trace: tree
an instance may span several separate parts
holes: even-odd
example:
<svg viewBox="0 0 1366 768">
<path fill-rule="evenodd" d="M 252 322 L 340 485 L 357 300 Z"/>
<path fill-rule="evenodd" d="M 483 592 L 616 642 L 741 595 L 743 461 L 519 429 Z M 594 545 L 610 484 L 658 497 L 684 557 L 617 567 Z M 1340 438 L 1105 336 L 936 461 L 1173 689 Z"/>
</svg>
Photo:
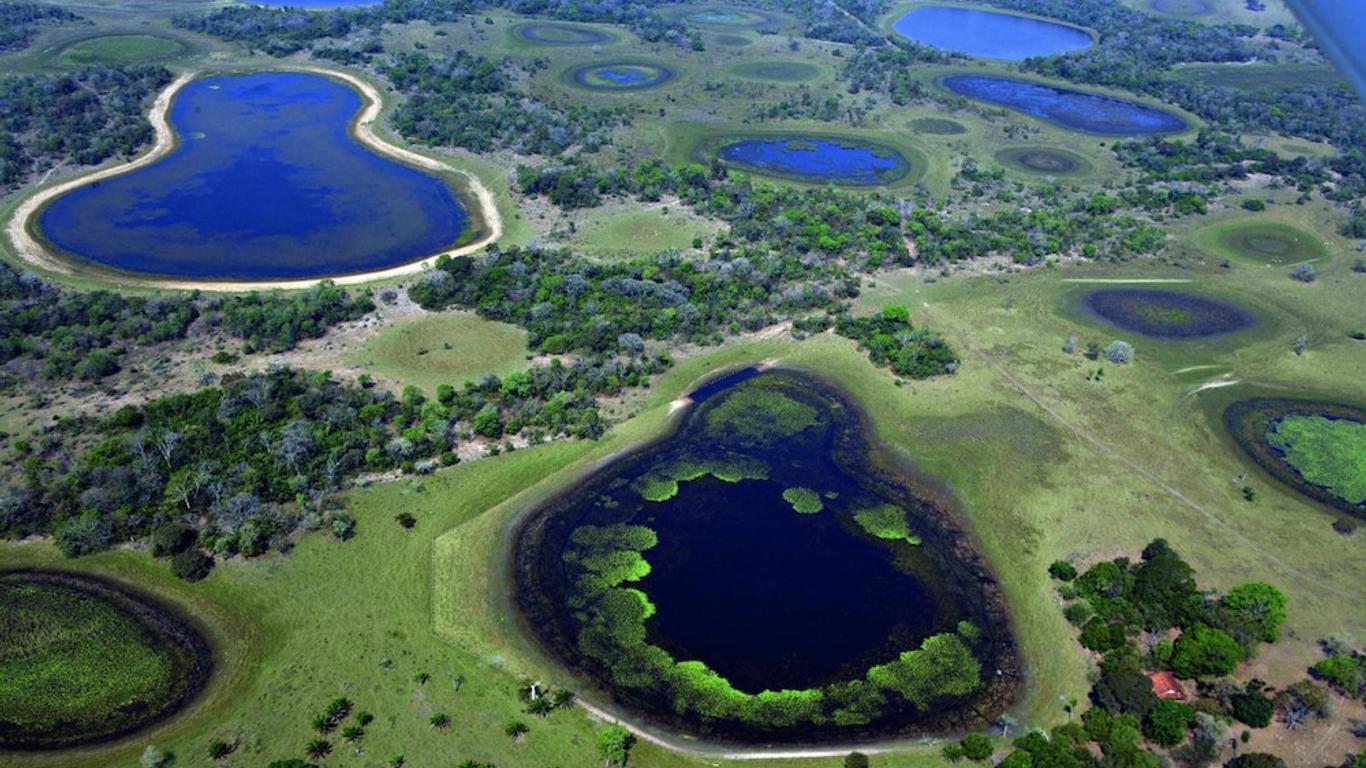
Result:
<svg viewBox="0 0 1366 768">
<path fill-rule="evenodd" d="M 1317 271 L 1310 263 L 1299 263 L 1294 266 L 1290 273 L 1291 278 L 1302 283 L 1311 283 L 1315 281 L 1317 277 Z"/>
<path fill-rule="evenodd" d="M 1225 768 L 1286 768 L 1286 763 L 1281 758 L 1267 753 L 1246 753 L 1235 757 L 1225 764 Z"/>
<path fill-rule="evenodd" d="M 962 759 L 964 755 L 964 750 L 961 743 L 951 742 L 944 745 L 941 751 L 942 756 L 947 760 L 955 763 Z"/>
<path fill-rule="evenodd" d="M 1222 630 L 1204 625 L 1198 625 L 1186 631 L 1176 640 L 1171 661 L 1172 670 L 1181 678 L 1193 678 L 1230 674 L 1244 657 L 1243 649 L 1234 638 Z"/>
<path fill-rule="evenodd" d="M 1077 574 L 1076 568 L 1069 562 L 1062 560 L 1057 560 L 1050 565 L 1048 571 L 1051 576 L 1060 581 L 1069 582 L 1076 578 Z"/>
<path fill-rule="evenodd" d="M 854 751 L 845 756 L 843 763 L 844 768 L 869 768 L 869 758 L 864 753 Z"/>
<path fill-rule="evenodd" d="M 1115 340 L 1105 347 L 1104 353 L 1108 361 L 1117 364 L 1125 364 L 1130 363 L 1134 359 L 1135 353 L 1133 346 L 1126 342 L 1119 340 Z"/>
<path fill-rule="evenodd" d="M 1189 727 L 1195 716 L 1195 711 L 1189 706 L 1181 702 L 1170 700 L 1160 700 L 1150 711 L 1144 722 L 1143 732 L 1148 739 L 1164 747 L 1173 747 L 1184 741 Z"/>
<path fill-rule="evenodd" d="M 529 726 L 521 720 L 511 720 L 505 725 L 504 732 L 507 736 L 515 740 L 519 740 L 529 732 Z"/>
<path fill-rule="evenodd" d="M 1286 596 L 1273 585 L 1262 582 L 1250 582 L 1233 587 L 1220 601 L 1228 623 L 1227 628 L 1246 642 L 1275 642 L 1279 635 L 1279 627 L 1286 619 Z"/>
<path fill-rule="evenodd" d="M 429 724 L 435 729 L 445 731 L 449 726 L 451 721 L 449 716 L 444 713 L 435 713 L 429 719 Z"/>
<path fill-rule="evenodd" d="M 971 733 L 964 736 L 961 741 L 964 756 L 971 760 L 980 762 L 989 759 L 994 751 L 994 746 L 990 738 L 983 734 L 977 733 Z"/>
<path fill-rule="evenodd" d="M 214 563 L 214 559 L 196 549 L 191 548 L 182 551 L 174 555 L 171 560 L 171 569 L 173 574 L 184 581 L 196 582 L 205 578 L 212 570 Z"/>
<path fill-rule="evenodd" d="M 636 738 L 625 727 L 618 724 L 613 724 L 603 728 L 597 733 L 595 741 L 606 765 L 625 765 L 628 759 L 630 750 Z"/>
<path fill-rule="evenodd" d="M 213 760 L 217 761 L 223 759 L 234 751 L 235 745 L 219 739 L 214 739 L 209 744 L 207 750 L 207 755 Z"/>
</svg>

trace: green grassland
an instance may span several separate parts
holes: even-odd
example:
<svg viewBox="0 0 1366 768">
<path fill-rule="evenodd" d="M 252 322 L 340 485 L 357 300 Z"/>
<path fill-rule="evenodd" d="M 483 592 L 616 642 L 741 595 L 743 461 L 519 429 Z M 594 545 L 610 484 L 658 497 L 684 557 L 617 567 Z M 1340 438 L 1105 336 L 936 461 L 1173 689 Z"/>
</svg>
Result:
<svg viewBox="0 0 1366 768">
<path fill-rule="evenodd" d="M 159 36 L 140 34 L 106 36 L 88 39 L 74 44 L 62 51 L 59 61 L 70 66 L 82 66 L 94 64 L 111 64 L 140 63 L 164 60 L 183 52 L 185 47 L 175 40 Z"/>
<path fill-rule="evenodd" d="M 686 208 L 661 204 L 646 205 L 638 204 L 611 203 L 572 215 L 573 231 L 563 234 L 563 242 L 577 251 L 601 258 L 614 258 L 672 250 L 691 250 L 695 238 L 711 239 L 721 229 L 719 224 L 696 215 Z"/>
<path fill-rule="evenodd" d="M 1269 27 L 1276 24 L 1295 24 L 1297 20 L 1282 0 L 1264 0 L 1265 11 L 1250 11 L 1245 6 L 1244 0 L 1122 0 L 1128 5 L 1140 10 L 1162 16 L 1211 24 L 1228 23 L 1246 24 L 1263 27 Z"/>
<path fill-rule="evenodd" d="M 526 332 L 518 327 L 483 319 L 464 312 L 425 313 L 397 321 L 366 341 L 365 345 L 352 356 L 351 363 L 379 378 L 393 382 L 399 386 L 417 386 L 433 397 L 439 384 L 460 384 L 486 374 L 505 375 L 525 368 L 527 355 Z"/>
<path fill-rule="evenodd" d="M 1217 255 L 1247 263 L 1283 266 L 1309 261 L 1317 262 L 1328 257 L 1328 250 L 1317 237 L 1287 224 L 1268 218 L 1245 216 L 1227 220 L 1200 230 L 1196 239 L 1200 246 Z"/>
</svg>

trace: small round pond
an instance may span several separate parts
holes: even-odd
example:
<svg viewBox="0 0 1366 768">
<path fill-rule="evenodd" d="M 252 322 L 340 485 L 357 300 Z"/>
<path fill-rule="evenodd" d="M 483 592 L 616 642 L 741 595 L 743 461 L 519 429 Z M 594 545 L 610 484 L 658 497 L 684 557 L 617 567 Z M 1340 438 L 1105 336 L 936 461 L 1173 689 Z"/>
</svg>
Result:
<svg viewBox="0 0 1366 768">
<path fill-rule="evenodd" d="M 1280 222 L 1245 218 L 1240 218 L 1205 228 L 1196 233 L 1196 241 L 1218 254 L 1251 263 L 1274 265 L 1287 265 L 1326 257 L 1328 252 L 1319 239 L 1311 233 Z"/>
<path fill-rule="evenodd" d="M 606 44 L 613 42 L 614 38 L 607 32 L 591 28 L 562 24 L 537 22 L 519 25 L 514 29 L 517 37 L 528 42 L 548 46 L 584 46 Z"/>
<path fill-rule="evenodd" d="M 1085 158 L 1072 152 L 1053 147 L 1019 146 L 999 150 L 994 156 L 996 160 L 1006 167 L 1030 174 L 1057 176 L 1080 175 L 1090 172 L 1092 166 Z"/>
<path fill-rule="evenodd" d="M 616 62 L 607 64 L 589 65 L 574 69 L 571 76 L 574 83 L 589 90 L 613 92 L 642 90 L 659 86 L 673 78 L 674 72 L 662 66 L 642 63 Z"/>
<path fill-rule="evenodd" d="M 52 249 L 119 270 L 179 277 L 249 280 L 322 277 L 382 270 L 436 254 L 472 236 L 471 218 L 449 181 L 378 155 L 351 136 L 349 124 L 363 107 L 360 93 L 327 77 L 305 73 L 269 72 L 206 77 L 190 82 L 178 93 L 168 116 L 180 142 L 168 155 L 135 170 L 73 189 L 47 204 L 29 224 Z"/>
<path fill-rule="evenodd" d="M 1241 331 L 1255 325 L 1258 319 L 1251 312 L 1225 302 L 1181 292 L 1155 289 L 1115 288 L 1087 291 L 1081 298 L 1082 309 L 1088 314 L 1122 330 L 1138 333 L 1151 338 L 1174 340 L 1204 338 Z"/>
<path fill-rule="evenodd" d="M 976 57 L 1010 60 L 1021 60 L 1029 57 L 1058 55 L 1085 49 L 1093 44 L 1092 36 L 1083 29 L 1061 23 L 1007 13 L 964 7 L 928 5 L 912 9 L 893 22 L 893 30 L 902 37 L 919 44 Z"/>
<path fill-rule="evenodd" d="M 30 750 L 55 749 L 108 741 L 154 723 L 184 706 L 204 687 L 213 669 L 211 649 L 203 636 L 168 607 L 102 579 L 58 571 L 0 570 L 0 749 Z"/>
<path fill-rule="evenodd" d="M 767 135 L 744 137 L 729 137 L 716 141 L 714 153 L 717 158 L 740 169 L 810 183 L 832 183 L 855 186 L 863 186 L 894 183 L 911 173 L 911 163 L 896 149 L 875 143 L 843 137 Z"/>
<path fill-rule="evenodd" d="M 942 79 L 942 85 L 956 94 L 1013 109 L 1073 130 L 1096 134 L 1120 136 L 1180 132 L 1188 127 L 1184 120 L 1171 112 L 1115 98 L 1006 77 L 986 75 L 954 75 Z"/>
<path fill-rule="evenodd" d="M 976 727 L 1006 704 L 1014 689 L 1013 653 L 999 587 L 946 515 L 872 457 L 857 413 L 841 395 L 805 373 L 751 370 L 697 390 L 674 435 L 604 468 L 583 484 L 531 513 L 518 532 L 515 558 L 517 592 L 526 625 L 550 652 L 618 703 L 649 722 L 728 742 L 820 742 Z"/>
<path fill-rule="evenodd" d="M 1292 398 L 1255 398 L 1231 403 L 1223 413 L 1224 423 L 1234 441 L 1270 475 L 1304 495 L 1347 513 L 1366 518 L 1366 408 L 1343 403 Z"/>
</svg>

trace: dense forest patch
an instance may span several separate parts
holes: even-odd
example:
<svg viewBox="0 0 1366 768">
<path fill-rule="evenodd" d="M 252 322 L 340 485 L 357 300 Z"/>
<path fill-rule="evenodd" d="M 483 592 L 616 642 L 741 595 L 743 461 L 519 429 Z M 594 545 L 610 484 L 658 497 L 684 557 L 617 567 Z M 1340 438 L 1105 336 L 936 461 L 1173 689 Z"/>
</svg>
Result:
<svg viewBox="0 0 1366 768">
<path fill-rule="evenodd" d="M 944 730 L 978 723 L 1008 700 L 1015 675 L 999 590 L 947 518 L 897 476 L 876 468 L 852 407 L 837 393 L 804 374 L 784 370 L 732 377 L 706 387 L 674 435 L 609 467 L 532 513 L 518 533 L 515 557 L 520 606 L 548 649 L 619 702 L 648 719 L 709 737 L 744 741 L 829 742 L 896 733 Z"/>
<path fill-rule="evenodd" d="M 197 631 L 163 605 L 105 581 L 75 574 L 49 571 L 0 571 L 0 749 L 51 749 L 107 740 L 154 723 L 184 705 L 205 685 L 214 665 L 208 643 Z"/>
<path fill-rule="evenodd" d="M 1235 442 L 1266 472 L 1300 493 L 1347 513 L 1366 518 L 1366 489 L 1362 485 L 1366 472 L 1366 409 L 1350 404 L 1303 399 L 1277 398 L 1255 398 L 1232 403 L 1224 411 L 1223 422 Z"/>
</svg>

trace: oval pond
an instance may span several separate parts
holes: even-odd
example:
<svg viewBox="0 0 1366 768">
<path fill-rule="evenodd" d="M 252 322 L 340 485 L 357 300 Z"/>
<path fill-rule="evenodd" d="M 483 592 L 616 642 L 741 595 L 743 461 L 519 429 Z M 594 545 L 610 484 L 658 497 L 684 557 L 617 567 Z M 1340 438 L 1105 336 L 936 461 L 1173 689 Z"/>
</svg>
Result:
<svg viewBox="0 0 1366 768">
<path fill-rule="evenodd" d="M 909 161 L 895 149 L 877 144 L 839 137 L 799 136 L 760 136 L 723 141 L 715 154 L 721 160 L 747 170 L 805 182 L 853 185 L 871 185 L 892 183 L 905 177 L 911 170 Z"/>
<path fill-rule="evenodd" d="M 204 637 L 167 607 L 103 579 L 58 571 L 0 570 L 0 749 L 58 749 L 110 740 L 152 724 L 184 706 L 204 687 L 213 669 L 212 653 Z"/>
<path fill-rule="evenodd" d="M 1020 60 L 1035 56 L 1057 55 L 1085 49 L 1094 44 L 1090 34 L 1076 27 L 1040 19 L 974 8 L 929 5 L 915 8 L 893 21 L 893 31 L 912 42 L 970 56 L 1008 60 Z"/>
<path fill-rule="evenodd" d="M 1223 416 L 1225 426 L 1236 443 L 1271 476 L 1302 494 L 1347 513 L 1366 519 L 1366 408 L 1343 403 L 1302 399 L 1267 397 L 1233 402 L 1225 410 Z"/>
<path fill-rule="evenodd" d="M 1124 100 L 1005 77 L 982 75 L 955 75 L 942 79 L 943 86 L 959 95 L 1013 109 L 1073 130 L 1105 135 L 1134 135 L 1179 132 L 1188 127 L 1185 121 L 1173 113 Z"/>
<path fill-rule="evenodd" d="M 349 124 L 362 107 L 362 96 L 350 87 L 319 75 L 278 72 L 207 77 L 189 82 L 176 97 L 169 116 L 181 143 L 162 159 L 136 170 L 77 188 L 53 200 L 37 217 L 39 235 L 58 250 L 120 270 L 181 277 L 242 279 L 310 278 L 365 272 L 397 266 L 447 249 L 469 234 L 469 216 L 447 181 L 373 153 L 350 135 Z"/>
<path fill-rule="evenodd" d="M 580 67 L 572 72 L 572 80 L 578 85 L 587 89 L 597 91 L 629 91 L 645 89 L 659 86 L 671 79 L 674 74 L 671 70 L 658 65 L 623 62 Z"/>
<path fill-rule="evenodd" d="M 1121 329 L 1160 339 L 1187 339 L 1211 337 L 1247 329 L 1256 324 L 1258 318 L 1250 312 L 1234 305 L 1212 299 L 1174 291 L 1151 289 L 1115 288 L 1089 291 L 1082 296 L 1082 308 L 1090 315 Z"/>
<path fill-rule="evenodd" d="M 692 733 L 739 741 L 833 740 L 968 726 L 998 709 L 1013 689 L 1012 652 L 999 589 L 969 545 L 942 513 L 872 461 L 857 415 L 841 395 L 809 376 L 786 370 L 732 377 L 693 393 L 694 406 L 670 438 L 604 468 L 585 483 L 531 513 L 518 532 L 515 554 L 518 599 L 526 622 L 548 650 L 623 705 L 651 720 Z M 927 663 L 936 669 L 932 680 L 920 677 Z M 986 672 L 1007 669 L 1004 678 Z"/>
</svg>

